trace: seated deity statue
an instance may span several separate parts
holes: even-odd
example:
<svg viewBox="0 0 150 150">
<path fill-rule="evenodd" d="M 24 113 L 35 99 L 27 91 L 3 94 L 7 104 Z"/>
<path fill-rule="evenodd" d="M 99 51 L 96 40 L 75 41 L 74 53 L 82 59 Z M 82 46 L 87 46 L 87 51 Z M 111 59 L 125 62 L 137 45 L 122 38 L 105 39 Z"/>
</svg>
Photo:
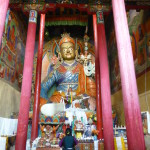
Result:
<svg viewBox="0 0 150 150">
<path fill-rule="evenodd" d="M 61 58 L 61 61 L 57 64 L 54 67 L 53 71 L 50 72 L 42 82 L 41 85 L 41 105 L 42 105 L 49 102 L 60 103 L 62 97 L 66 97 L 66 93 L 68 92 L 68 89 L 72 89 L 71 90 L 76 96 L 84 94 L 95 98 L 96 96 L 96 87 L 94 79 L 86 76 L 84 72 L 84 68 L 82 64 L 79 62 L 77 58 L 78 52 L 75 48 L 76 44 L 75 40 L 68 34 L 66 33 L 62 35 L 62 37 L 57 45 L 60 53 L 59 54 Z M 55 84 L 56 88 L 56 89 L 50 97 L 49 97 L 48 93 L 52 90 L 52 88 Z"/>
</svg>

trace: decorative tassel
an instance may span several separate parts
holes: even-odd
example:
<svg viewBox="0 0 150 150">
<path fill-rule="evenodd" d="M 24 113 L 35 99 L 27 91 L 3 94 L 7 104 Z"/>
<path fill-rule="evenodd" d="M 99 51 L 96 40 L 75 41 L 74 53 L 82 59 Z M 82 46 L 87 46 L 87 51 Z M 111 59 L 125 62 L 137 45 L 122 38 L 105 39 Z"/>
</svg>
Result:
<svg viewBox="0 0 150 150">
<path fill-rule="evenodd" d="M 114 139 L 114 144 L 115 150 L 118 150 L 117 145 L 116 136 Z"/>
<path fill-rule="evenodd" d="M 122 150 L 125 150 L 125 145 L 123 137 L 121 137 Z"/>
</svg>

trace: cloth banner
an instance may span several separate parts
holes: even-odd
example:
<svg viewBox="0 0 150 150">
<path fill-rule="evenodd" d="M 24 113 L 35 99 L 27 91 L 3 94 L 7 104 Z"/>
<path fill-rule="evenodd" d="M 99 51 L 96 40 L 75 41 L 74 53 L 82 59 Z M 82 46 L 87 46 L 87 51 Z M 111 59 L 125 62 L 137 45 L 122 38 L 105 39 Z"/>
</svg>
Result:
<svg viewBox="0 0 150 150">
<path fill-rule="evenodd" d="M 4 136 L 2 135 L 7 136 L 15 135 L 17 133 L 17 129 L 18 119 L 14 119 L 4 118 L 0 117 L 0 136 Z"/>
<path fill-rule="evenodd" d="M 125 145 L 123 137 L 115 137 L 114 140 L 114 144 L 115 150 L 125 150 Z"/>
<path fill-rule="evenodd" d="M 98 150 L 98 140 L 97 140 L 95 141 L 94 142 L 94 150 Z"/>
<path fill-rule="evenodd" d="M 6 139 L 8 138 L 4 137 L 0 137 L 0 150 L 6 150 Z"/>
</svg>

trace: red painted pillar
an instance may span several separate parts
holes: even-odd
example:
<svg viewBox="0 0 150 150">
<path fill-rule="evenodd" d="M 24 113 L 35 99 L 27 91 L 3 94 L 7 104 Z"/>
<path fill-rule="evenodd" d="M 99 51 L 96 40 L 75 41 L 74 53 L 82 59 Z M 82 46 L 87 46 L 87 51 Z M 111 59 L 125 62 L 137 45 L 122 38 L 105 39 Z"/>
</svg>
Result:
<svg viewBox="0 0 150 150">
<path fill-rule="evenodd" d="M 25 150 L 26 148 L 27 133 L 28 125 L 29 112 L 30 102 L 31 93 L 32 77 L 33 63 L 34 49 L 35 43 L 36 27 L 37 13 L 35 10 L 31 10 L 30 12 L 28 28 L 26 45 L 25 54 L 24 66 L 23 75 L 22 86 L 21 93 L 20 108 L 18 120 L 18 124 L 16 141 L 15 148 L 17 150 Z"/>
<path fill-rule="evenodd" d="M 102 111 L 101 98 L 101 94 L 100 79 L 100 71 L 99 58 L 99 54 L 97 46 L 98 46 L 97 43 L 98 45 L 97 40 L 98 40 L 97 33 L 97 21 L 96 14 L 94 14 L 93 17 L 93 23 L 94 35 L 95 51 L 95 69 L 96 73 L 95 71 L 96 85 L 96 102 L 97 118 L 97 130 L 99 131 L 98 138 L 98 139 L 102 139 L 103 138 L 102 123 Z"/>
<path fill-rule="evenodd" d="M 40 25 L 39 37 L 38 52 L 37 63 L 36 72 L 36 76 L 35 91 L 34 100 L 33 113 L 32 126 L 31 139 L 32 143 L 38 136 L 38 126 L 39 116 L 39 112 L 40 106 L 39 108 L 40 102 L 40 98 L 41 82 L 41 75 L 42 61 L 43 47 L 44 35 L 45 19 L 45 14 L 41 14 Z"/>
<path fill-rule="evenodd" d="M 145 150 L 145 146 L 143 130 L 141 116 L 138 93 L 137 88 L 135 72 L 133 58 L 131 44 L 126 14 L 124 0 L 112 0 L 113 11 L 114 17 L 115 28 L 117 43 L 118 51 L 119 63 L 120 67 L 121 81 L 123 97 L 124 108 L 126 125 L 127 131 L 127 135 L 128 149 L 131 150 Z"/>
<path fill-rule="evenodd" d="M 0 0 L 0 45 L 1 43 L 2 37 L 4 29 L 5 21 L 8 7 L 9 3 L 9 0 Z"/>
<path fill-rule="evenodd" d="M 99 58 L 100 68 L 100 72 L 101 90 L 102 106 L 102 110 L 103 128 L 104 142 L 104 146 L 105 150 L 114 150 L 113 130 L 112 114 L 111 97 L 110 87 L 109 74 L 108 60 L 107 53 L 107 49 L 105 33 L 104 21 L 103 17 L 103 13 L 102 11 L 98 11 L 97 14 L 97 24 L 98 42 Z"/>
</svg>

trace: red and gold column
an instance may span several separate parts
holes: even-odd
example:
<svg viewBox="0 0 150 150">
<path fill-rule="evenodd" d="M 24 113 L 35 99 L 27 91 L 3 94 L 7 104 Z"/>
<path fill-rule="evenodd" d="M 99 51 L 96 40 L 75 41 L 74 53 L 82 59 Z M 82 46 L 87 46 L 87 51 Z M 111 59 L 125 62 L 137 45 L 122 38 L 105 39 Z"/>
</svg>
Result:
<svg viewBox="0 0 150 150">
<path fill-rule="evenodd" d="M 117 44 L 119 61 L 120 70 L 123 99 L 125 116 L 126 125 L 127 133 L 128 149 L 131 150 L 145 150 L 145 146 L 143 130 L 141 116 L 138 93 L 136 81 L 135 71 L 132 51 L 130 38 L 127 20 L 125 6 L 124 0 L 112 0 L 112 3 L 113 11 L 115 28 Z"/>
<path fill-rule="evenodd" d="M 38 126 L 39 116 L 40 102 L 40 98 L 41 82 L 41 75 L 42 61 L 43 47 L 44 35 L 45 19 L 45 14 L 41 14 L 40 25 L 39 37 L 38 52 L 37 60 L 36 75 L 35 92 L 34 98 L 33 115 L 32 124 L 31 141 L 32 143 L 38 136 Z"/>
<path fill-rule="evenodd" d="M 9 0 L 0 0 L 0 45 L 1 43 L 2 37 L 4 29 L 5 24 L 5 20 L 8 8 L 9 2 Z"/>
<path fill-rule="evenodd" d="M 32 79 L 33 62 L 34 52 L 35 41 L 36 31 L 37 13 L 37 11 L 33 10 L 30 11 L 28 27 L 26 44 L 25 55 L 24 64 L 23 75 L 21 93 L 20 108 L 19 112 L 18 123 L 17 134 L 15 148 L 17 150 L 25 150 L 26 148 L 27 133 L 28 125 L 29 112 L 30 102 L 31 93 Z"/>
<path fill-rule="evenodd" d="M 96 14 L 94 14 L 93 17 L 93 25 L 94 35 L 95 51 L 95 70 L 96 86 L 96 103 L 97 119 L 97 130 L 99 131 L 98 138 L 98 139 L 102 139 L 103 138 L 102 125 L 102 111 L 101 98 L 101 94 L 100 79 L 100 72 L 99 57 L 99 52 L 97 46 L 98 48 L 98 44 L 97 29 L 97 21 Z"/>
<path fill-rule="evenodd" d="M 109 76 L 109 70 L 107 53 L 107 49 L 106 40 L 104 22 L 103 13 L 100 9 L 98 12 L 97 10 L 97 24 L 98 42 L 99 59 L 100 69 L 100 74 L 101 90 L 102 108 L 103 129 L 104 141 L 104 146 L 105 150 L 113 150 L 114 148 L 113 131 L 112 112 L 111 99 L 110 85 Z"/>
</svg>

